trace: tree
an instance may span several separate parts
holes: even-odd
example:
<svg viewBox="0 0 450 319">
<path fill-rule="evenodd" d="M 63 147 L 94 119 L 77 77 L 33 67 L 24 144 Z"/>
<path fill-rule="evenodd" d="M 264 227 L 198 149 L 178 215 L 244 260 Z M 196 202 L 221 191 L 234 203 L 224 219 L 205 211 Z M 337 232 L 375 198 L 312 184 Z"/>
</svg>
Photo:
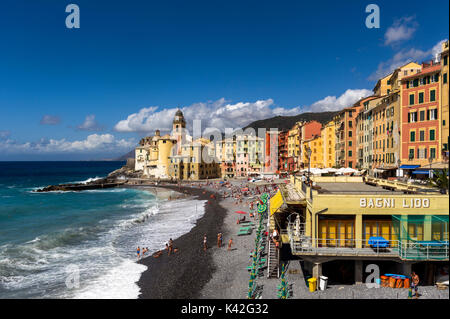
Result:
<svg viewBox="0 0 450 319">
<path fill-rule="evenodd" d="M 431 185 L 437 187 L 442 190 L 448 191 L 449 185 L 448 174 L 449 170 L 448 169 L 444 169 L 442 170 L 434 170 L 433 172 L 433 176 L 430 180 Z"/>
</svg>

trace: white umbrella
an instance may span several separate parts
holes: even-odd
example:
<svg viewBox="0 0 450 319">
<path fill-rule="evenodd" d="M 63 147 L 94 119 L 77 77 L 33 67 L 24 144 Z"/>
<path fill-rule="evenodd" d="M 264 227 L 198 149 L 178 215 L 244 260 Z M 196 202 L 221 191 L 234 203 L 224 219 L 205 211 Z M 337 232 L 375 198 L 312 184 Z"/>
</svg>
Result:
<svg viewBox="0 0 450 319">
<path fill-rule="evenodd" d="M 311 168 L 310 170 L 311 174 L 316 175 L 321 175 L 322 172 L 320 168 Z"/>
<path fill-rule="evenodd" d="M 358 171 L 352 168 L 344 168 L 343 172 L 346 173 L 354 173 Z"/>
</svg>

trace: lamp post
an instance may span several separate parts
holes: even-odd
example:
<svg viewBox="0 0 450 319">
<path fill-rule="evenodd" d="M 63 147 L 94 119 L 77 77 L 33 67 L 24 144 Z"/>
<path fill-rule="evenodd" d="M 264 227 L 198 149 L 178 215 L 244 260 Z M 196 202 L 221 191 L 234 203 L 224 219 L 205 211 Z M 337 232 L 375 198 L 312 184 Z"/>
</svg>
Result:
<svg viewBox="0 0 450 319">
<path fill-rule="evenodd" d="M 308 184 L 310 181 L 310 164 L 311 154 L 312 152 L 310 148 L 308 146 L 307 150 L 308 160 Z"/>
<path fill-rule="evenodd" d="M 433 172 L 432 168 L 433 156 L 432 158 L 431 153 L 428 159 L 428 160 L 430 164 L 430 169 L 429 178 L 432 178 L 433 176 Z"/>
</svg>

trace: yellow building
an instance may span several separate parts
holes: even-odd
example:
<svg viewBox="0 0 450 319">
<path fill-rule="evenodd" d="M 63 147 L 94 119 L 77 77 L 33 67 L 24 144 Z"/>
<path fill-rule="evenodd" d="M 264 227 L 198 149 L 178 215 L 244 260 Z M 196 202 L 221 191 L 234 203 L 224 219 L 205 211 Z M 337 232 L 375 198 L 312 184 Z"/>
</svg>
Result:
<svg viewBox="0 0 450 319">
<path fill-rule="evenodd" d="M 169 157 L 171 154 L 176 141 L 169 135 L 160 136 L 160 131 L 156 129 L 155 136 L 141 139 L 140 144 L 135 150 L 135 171 L 141 171 L 143 176 L 149 178 L 169 178 Z"/>
<path fill-rule="evenodd" d="M 335 154 L 336 132 L 335 134 L 336 123 L 333 121 L 329 121 L 331 122 L 326 123 L 321 130 L 321 139 L 323 148 L 322 153 L 322 166 L 326 168 L 331 168 L 335 166 Z"/>
<path fill-rule="evenodd" d="M 313 190 L 297 176 L 291 176 L 291 184 L 297 192 L 296 199 L 282 197 L 288 208 L 285 213 L 281 211 L 277 212 L 277 225 L 285 225 L 286 229 L 279 229 L 280 233 L 288 233 L 287 240 L 292 254 L 299 256 L 310 265 L 313 276 L 318 278 L 322 273 L 322 265 L 331 262 L 339 262 L 353 268 L 355 282 L 362 282 L 364 272 L 363 263 L 391 262 L 388 268 L 380 269 L 381 273 L 392 272 L 409 275 L 416 264 L 425 262 L 425 267 L 419 268 L 425 272 L 421 276 L 448 261 L 448 244 L 449 196 L 440 194 L 432 190 L 412 186 L 405 183 L 370 178 L 369 182 L 377 186 L 365 184 L 360 176 L 346 176 L 312 177 L 315 184 Z M 332 273 L 324 273 L 325 276 L 339 276 Z M 297 211 L 297 216 L 292 216 L 293 211 Z M 377 240 L 382 240 L 383 244 L 378 244 Z M 393 189 L 388 191 L 387 186 Z M 286 196 L 292 196 L 284 192 Z"/>
<path fill-rule="evenodd" d="M 221 172 L 221 178 L 231 178 L 235 177 L 236 171 L 236 137 L 231 138 L 227 138 L 216 142 L 215 145 L 215 156 L 220 164 Z"/>
<path fill-rule="evenodd" d="M 180 154 L 170 156 L 169 172 L 169 176 L 177 180 L 195 180 L 216 178 L 221 177 L 220 164 L 214 155 L 213 143 L 208 140 L 203 138 L 200 138 L 191 142 L 180 145 Z"/>
<path fill-rule="evenodd" d="M 391 78 L 392 74 L 390 74 L 380 79 L 376 84 L 376 85 L 373 90 L 374 94 L 375 95 L 379 96 L 383 96 L 389 94 L 391 91 L 392 90 L 390 78 Z"/>
<path fill-rule="evenodd" d="M 288 157 L 291 157 L 295 159 L 298 159 L 301 153 L 300 148 L 300 127 L 302 126 L 302 122 L 297 122 L 288 132 Z"/>
<path fill-rule="evenodd" d="M 302 153 L 303 154 L 302 158 L 302 162 L 305 163 L 305 167 L 308 167 L 308 159 L 307 150 L 310 149 L 311 151 L 310 168 L 324 168 L 324 161 L 323 159 L 324 155 L 323 150 L 324 152 L 322 136 L 316 136 L 311 139 L 303 141 L 304 149 Z"/>
</svg>

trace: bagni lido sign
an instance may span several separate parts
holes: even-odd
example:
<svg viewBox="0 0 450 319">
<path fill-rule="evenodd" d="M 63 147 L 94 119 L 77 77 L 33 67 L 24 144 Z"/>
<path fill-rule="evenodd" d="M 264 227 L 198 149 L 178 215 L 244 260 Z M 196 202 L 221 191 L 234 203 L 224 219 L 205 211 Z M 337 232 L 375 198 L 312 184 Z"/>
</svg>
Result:
<svg viewBox="0 0 450 319">
<path fill-rule="evenodd" d="M 428 198 L 424 198 L 398 199 L 401 203 L 401 206 L 396 206 L 396 198 L 360 198 L 360 207 L 363 208 L 403 208 L 430 208 L 430 201 Z"/>
</svg>

